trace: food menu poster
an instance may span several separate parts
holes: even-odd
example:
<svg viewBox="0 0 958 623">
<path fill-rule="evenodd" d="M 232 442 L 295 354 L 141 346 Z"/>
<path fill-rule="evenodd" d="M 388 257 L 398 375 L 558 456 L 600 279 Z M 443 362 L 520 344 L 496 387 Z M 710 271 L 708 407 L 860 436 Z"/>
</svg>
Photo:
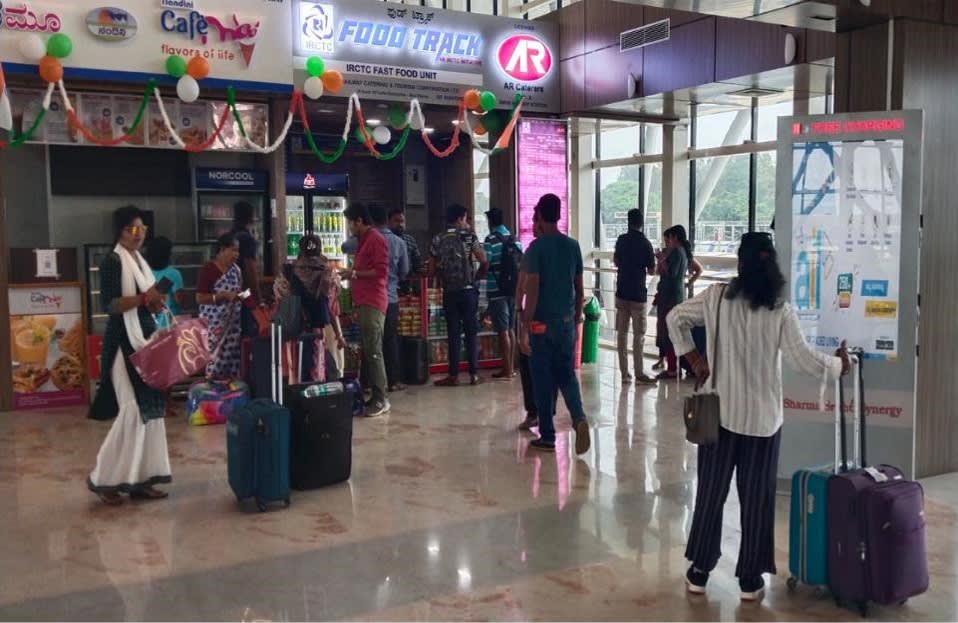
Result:
<svg viewBox="0 0 958 623">
<path fill-rule="evenodd" d="M 810 346 L 832 353 L 844 338 L 849 345 L 862 348 L 868 358 L 895 360 L 899 351 L 900 284 L 900 259 L 901 253 L 903 144 L 901 140 L 798 142 L 793 146 L 792 207 L 793 221 L 791 302 L 798 315 L 803 333 Z"/>
<path fill-rule="evenodd" d="M 125 95 L 75 93 L 72 98 L 78 117 L 94 137 L 104 140 L 118 139 L 132 127 L 141 103 L 141 97 Z M 212 133 L 226 105 L 208 102 L 187 103 L 169 100 L 165 102 L 165 107 L 173 127 L 187 145 L 203 144 Z M 52 144 L 88 144 L 87 140 L 67 118 L 62 109 L 62 104 L 55 96 L 44 121 L 34 135 L 33 142 Z M 151 100 L 132 138 L 120 146 L 139 146 L 157 148 L 176 148 L 177 144 L 167 128 L 156 102 Z M 14 129 L 19 133 L 26 132 L 37 117 L 44 94 L 41 90 L 11 89 L 10 94 Z M 251 140 L 261 145 L 268 142 L 268 107 L 264 104 L 237 103 L 237 109 Z M 249 151 L 235 120 L 230 114 L 220 139 L 211 148 L 220 150 Z"/>
<path fill-rule="evenodd" d="M 85 366 L 85 348 L 86 336 L 82 313 L 82 293 L 78 286 L 11 288 L 9 292 L 10 314 L 10 335 L 14 405 L 15 409 L 35 409 L 86 404 L 88 382 Z"/>
<path fill-rule="evenodd" d="M 568 201 L 568 148 L 567 144 L 568 128 L 566 120 L 522 119 L 518 125 L 517 150 L 517 191 L 518 219 L 517 228 L 520 241 L 525 249 L 533 240 L 533 218 L 535 206 L 542 195 L 549 193 L 557 195 L 561 199 L 562 209 L 559 225 L 560 232 L 568 233 L 569 208 Z"/>
</svg>

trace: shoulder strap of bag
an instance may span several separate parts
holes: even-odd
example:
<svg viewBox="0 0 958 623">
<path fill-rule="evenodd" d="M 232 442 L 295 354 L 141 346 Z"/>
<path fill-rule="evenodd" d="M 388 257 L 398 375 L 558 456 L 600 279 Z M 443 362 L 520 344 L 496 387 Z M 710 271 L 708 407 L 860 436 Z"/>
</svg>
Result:
<svg viewBox="0 0 958 623">
<path fill-rule="evenodd" d="M 716 311 L 715 322 L 715 337 L 713 351 L 713 356 L 711 364 L 711 382 L 713 393 L 716 389 L 716 382 L 719 347 L 720 325 L 720 313 L 727 286 L 723 285 L 720 292 L 719 299 Z"/>
</svg>

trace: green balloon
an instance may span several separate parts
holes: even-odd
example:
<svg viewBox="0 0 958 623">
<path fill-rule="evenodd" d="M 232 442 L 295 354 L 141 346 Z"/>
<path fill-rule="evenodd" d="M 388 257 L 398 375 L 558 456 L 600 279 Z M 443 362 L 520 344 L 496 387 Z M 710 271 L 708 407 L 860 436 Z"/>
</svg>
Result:
<svg viewBox="0 0 958 623">
<path fill-rule="evenodd" d="M 520 93 L 516 93 L 513 99 L 513 105 L 518 105 L 521 101 L 523 99 L 523 95 Z"/>
<path fill-rule="evenodd" d="M 482 91 L 480 98 L 480 104 L 481 108 L 485 111 L 491 111 L 496 107 L 497 103 L 497 97 L 493 92 L 489 91 Z"/>
<path fill-rule="evenodd" d="M 481 122 L 487 131 L 492 132 L 499 131 L 502 127 L 501 117 L 499 115 L 496 111 L 491 111 L 481 117 Z"/>
<path fill-rule="evenodd" d="M 325 69 L 324 61 L 320 58 L 316 56 L 312 56 L 307 59 L 306 64 L 306 70 L 309 75 L 313 77 L 317 77 L 321 76 Z"/>
<path fill-rule="evenodd" d="M 404 128 L 406 124 L 406 120 L 407 116 L 405 111 L 398 105 L 394 105 L 389 109 L 388 116 L 389 124 L 395 129 L 400 130 Z"/>
<path fill-rule="evenodd" d="M 65 58 L 71 54 L 73 45 L 71 40 L 66 34 L 59 33 L 49 37 L 47 44 L 47 53 L 52 56 L 61 59 Z"/>
<path fill-rule="evenodd" d="M 174 78 L 180 78 L 186 74 L 187 68 L 187 61 L 183 58 L 177 55 L 171 55 L 167 58 L 165 66 L 167 73 Z"/>
</svg>

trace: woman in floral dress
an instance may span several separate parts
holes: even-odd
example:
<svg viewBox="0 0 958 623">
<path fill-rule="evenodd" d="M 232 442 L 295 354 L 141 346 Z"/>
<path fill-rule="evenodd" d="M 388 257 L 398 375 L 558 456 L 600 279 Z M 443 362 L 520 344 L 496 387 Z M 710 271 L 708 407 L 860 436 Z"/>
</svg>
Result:
<svg viewBox="0 0 958 623">
<path fill-rule="evenodd" d="M 199 273 L 197 285 L 197 301 L 199 305 L 200 317 L 208 322 L 210 351 L 215 354 L 208 365 L 206 371 L 208 378 L 235 379 L 239 377 L 241 358 L 241 320 L 240 307 L 242 303 L 239 297 L 243 287 L 242 271 L 236 263 L 239 256 L 239 244 L 233 234 L 224 234 L 217 239 L 214 248 L 214 257 Z"/>
</svg>

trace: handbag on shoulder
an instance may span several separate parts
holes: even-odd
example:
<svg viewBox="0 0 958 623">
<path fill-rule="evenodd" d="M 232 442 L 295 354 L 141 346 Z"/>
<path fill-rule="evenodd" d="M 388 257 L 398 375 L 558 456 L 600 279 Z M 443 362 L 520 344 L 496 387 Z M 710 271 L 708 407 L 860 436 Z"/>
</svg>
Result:
<svg viewBox="0 0 958 623">
<path fill-rule="evenodd" d="M 725 294 L 725 287 L 723 287 L 719 297 L 716 313 L 714 346 L 712 355 L 711 384 L 710 391 L 700 393 L 696 392 L 685 399 L 683 412 L 686 431 L 686 439 L 691 443 L 702 446 L 718 442 L 721 419 L 720 397 L 716 390 L 716 380 L 718 359 L 720 311 Z"/>
</svg>

